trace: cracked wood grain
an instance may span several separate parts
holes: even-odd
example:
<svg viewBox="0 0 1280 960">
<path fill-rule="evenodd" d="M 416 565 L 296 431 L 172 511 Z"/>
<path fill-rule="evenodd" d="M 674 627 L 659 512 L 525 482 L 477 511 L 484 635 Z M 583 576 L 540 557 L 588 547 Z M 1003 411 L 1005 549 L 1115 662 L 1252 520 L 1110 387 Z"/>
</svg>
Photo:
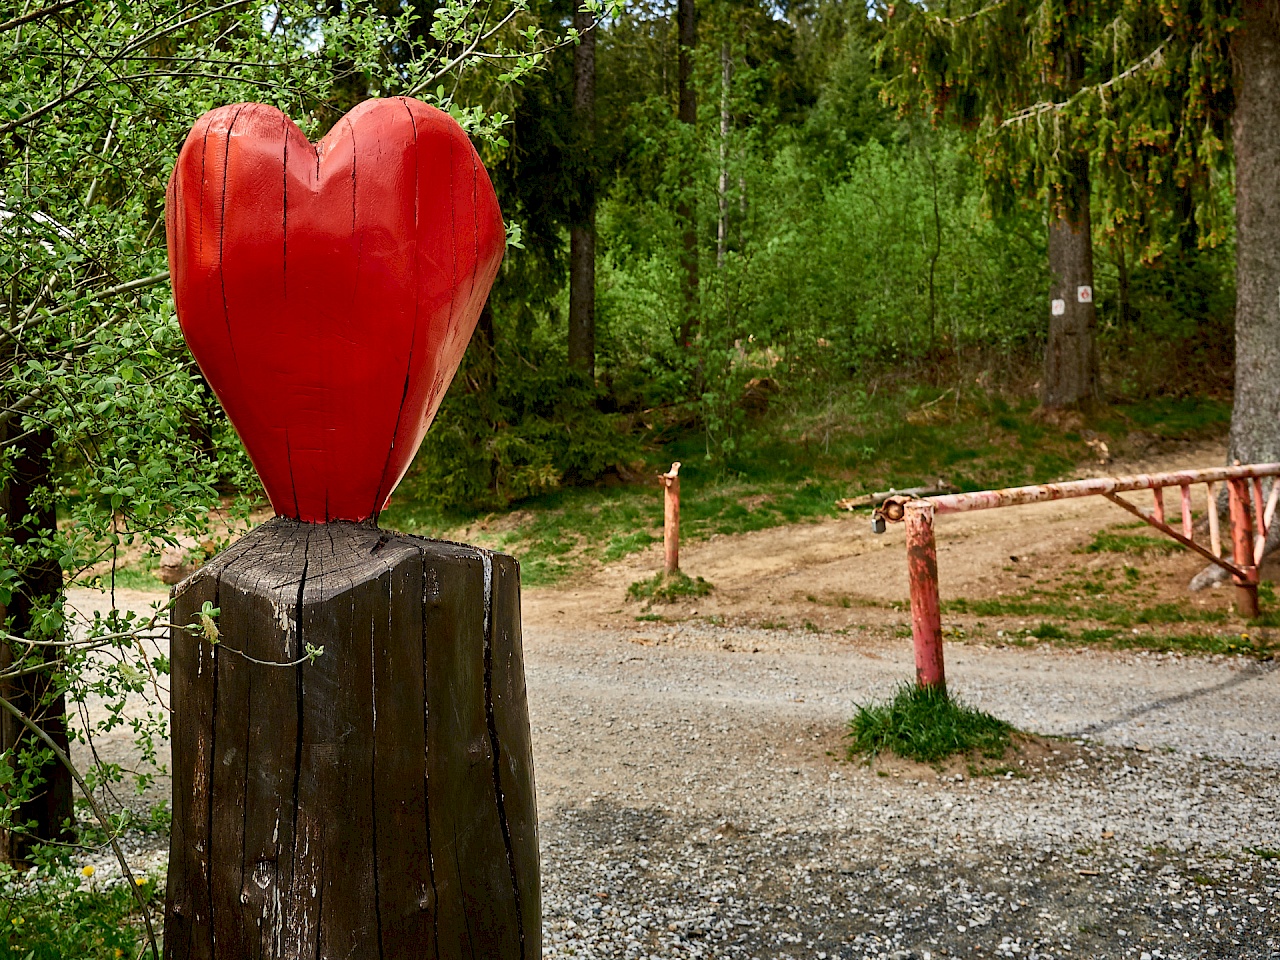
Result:
<svg viewBox="0 0 1280 960">
<path fill-rule="evenodd" d="M 222 648 L 177 631 L 174 638 L 174 822 L 166 916 L 167 958 L 399 958 L 529 960 L 541 956 L 536 813 L 520 639 L 518 565 L 508 557 L 343 523 L 312 525 L 276 518 L 258 529 L 176 589 L 176 623 L 195 622 L 205 599 L 221 606 Z M 295 667 L 270 667 L 235 658 L 232 647 L 264 660 L 286 662 L 299 656 L 307 642 L 326 649 L 318 661 Z"/>
</svg>

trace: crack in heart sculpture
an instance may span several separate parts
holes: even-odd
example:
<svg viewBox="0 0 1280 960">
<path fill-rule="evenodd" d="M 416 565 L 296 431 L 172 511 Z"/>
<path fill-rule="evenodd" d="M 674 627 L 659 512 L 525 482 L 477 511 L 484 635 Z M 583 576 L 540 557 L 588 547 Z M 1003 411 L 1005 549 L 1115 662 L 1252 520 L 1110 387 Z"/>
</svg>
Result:
<svg viewBox="0 0 1280 960">
<path fill-rule="evenodd" d="M 408 97 L 368 100 L 349 112 L 315 145 L 280 110 L 261 104 L 238 104 L 212 110 L 197 121 L 179 154 L 165 204 L 169 257 L 178 319 L 192 354 L 243 441 L 277 514 L 311 522 L 375 519 L 415 455 L 460 362 L 499 266 L 505 245 L 504 223 L 488 176 L 466 134 L 448 114 Z"/>
</svg>

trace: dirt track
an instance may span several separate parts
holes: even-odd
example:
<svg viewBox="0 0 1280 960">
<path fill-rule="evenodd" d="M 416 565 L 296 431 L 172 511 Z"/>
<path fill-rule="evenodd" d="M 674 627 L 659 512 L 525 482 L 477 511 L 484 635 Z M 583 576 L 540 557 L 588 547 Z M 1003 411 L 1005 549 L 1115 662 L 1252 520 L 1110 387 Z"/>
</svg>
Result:
<svg viewBox="0 0 1280 960">
<path fill-rule="evenodd" d="M 994 771 L 957 762 L 940 772 L 899 762 L 870 767 L 843 762 L 842 731 L 855 703 L 885 695 L 911 672 L 910 642 L 898 636 L 905 614 L 854 600 L 899 601 L 906 589 L 900 530 L 874 539 L 863 519 L 849 518 L 687 545 L 682 566 L 716 583 L 714 597 L 684 606 L 672 622 L 635 621 L 636 609 L 621 602 L 627 584 L 653 571 L 655 555 L 641 555 L 560 589 L 527 592 L 523 609 L 543 837 L 545 954 L 554 957 L 860 957 L 864 956 L 1269 957 L 1280 951 L 1280 792 L 1280 673 L 1254 660 L 948 644 L 948 673 L 956 693 L 1028 730 L 1064 738 L 1030 743 Z M 1012 590 L 1009 556 L 1056 564 L 1120 512 L 1097 498 L 942 519 L 938 527 L 943 597 Z M 1221 462 L 1221 451 L 1195 450 L 1151 467 Z M 1174 557 L 1167 589 L 1184 584 L 1197 565 Z"/>
<path fill-rule="evenodd" d="M 714 593 L 699 603 L 673 608 L 675 616 L 724 617 L 737 622 L 780 621 L 798 626 L 807 619 L 822 628 L 892 624 L 905 618 L 883 613 L 882 605 L 906 600 L 907 582 L 903 526 L 893 524 L 884 535 L 872 534 L 865 511 L 820 522 L 779 527 L 681 545 L 681 568 L 716 585 Z M 1133 518 L 1099 496 L 941 517 L 935 522 L 942 598 L 975 598 L 1016 591 L 1022 581 L 1060 566 L 1099 529 Z M 661 568 L 661 548 L 654 546 L 559 589 L 527 592 L 525 604 L 526 622 L 579 628 L 620 627 L 635 623 L 635 608 L 622 602 L 628 585 Z M 1212 465 L 1223 461 L 1224 449 L 1220 444 L 1187 444 L 1176 452 L 1149 460 L 1096 467 L 1097 476 Z M 1161 561 L 1161 573 L 1170 591 L 1185 596 L 1185 583 L 1204 565 L 1189 553 Z M 1207 603 L 1227 605 L 1229 591 L 1217 590 L 1200 598 Z M 1165 492 L 1169 516 L 1177 516 L 1177 492 Z M 845 608 L 837 603 L 842 597 L 852 602 Z M 1016 571 L 1004 570 L 1016 561 Z"/>
</svg>

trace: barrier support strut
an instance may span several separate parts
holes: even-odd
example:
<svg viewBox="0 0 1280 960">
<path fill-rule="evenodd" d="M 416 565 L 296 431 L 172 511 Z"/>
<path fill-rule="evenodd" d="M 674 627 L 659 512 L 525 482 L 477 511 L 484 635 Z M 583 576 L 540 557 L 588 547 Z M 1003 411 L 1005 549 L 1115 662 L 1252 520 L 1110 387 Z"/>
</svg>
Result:
<svg viewBox="0 0 1280 960">
<path fill-rule="evenodd" d="M 917 681 L 920 686 L 946 689 L 939 596 L 937 559 L 934 532 L 934 506 L 926 500 L 914 500 L 905 504 L 905 514 L 913 639 Z"/>
<path fill-rule="evenodd" d="M 1258 568 L 1254 563 L 1253 531 L 1249 508 L 1249 484 L 1246 478 L 1233 478 L 1228 480 L 1229 507 L 1234 562 L 1241 572 L 1233 576 L 1236 593 L 1237 612 L 1243 617 L 1253 619 L 1259 617 L 1258 598 Z"/>
</svg>

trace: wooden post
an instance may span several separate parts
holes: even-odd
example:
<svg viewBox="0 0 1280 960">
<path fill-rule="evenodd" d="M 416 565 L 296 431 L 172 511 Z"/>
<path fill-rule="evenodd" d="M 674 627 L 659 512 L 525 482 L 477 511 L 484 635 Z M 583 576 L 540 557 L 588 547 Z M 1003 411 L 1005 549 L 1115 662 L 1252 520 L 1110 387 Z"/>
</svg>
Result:
<svg viewBox="0 0 1280 960">
<path fill-rule="evenodd" d="M 1254 564 L 1254 555 L 1252 539 L 1252 526 L 1249 510 L 1249 482 L 1244 479 L 1229 479 L 1228 483 L 1229 505 L 1233 551 L 1233 562 L 1247 573 L 1246 578 L 1235 578 L 1237 612 L 1242 616 L 1251 619 L 1258 617 L 1257 568 Z"/>
<path fill-rule="evenodd" d="M 945 689 L 946 684 L 939 599 L 936 547 L 933 529 L 934 506 L 926 501 L 910 501 L 905 506 L 905 514 L 913 640 L 918 685 Z"/>
<path fill-rule="evenodd" d="M 218 608 L 217 641 L 179 629 L 172 636 L 174 808 L 165 923 L 165 957 L 173 960 L 418 957 L 535 960 L 541 956 L 537 822 L 520 630 L 518 565 L 511 558 L 463 546 L 390 533 L 357 523 L 310 524 L 278 518 L 259 527 L 175 589 L 175 624 L 200 623 L 203 603 Z M 313 663 L 305 660 L 308 647 L 324 647 Z"/>
<path fill-rule="evenodd" d="M 680 511 L 680 490 L 678 473 L 681 463 L 677 461 L 673 463 L 669 472 L 660 476 L 664 489 L 664 571 L 666 575 L 672 575 L 679 571 L 679 533 Z"/>
</svg>

